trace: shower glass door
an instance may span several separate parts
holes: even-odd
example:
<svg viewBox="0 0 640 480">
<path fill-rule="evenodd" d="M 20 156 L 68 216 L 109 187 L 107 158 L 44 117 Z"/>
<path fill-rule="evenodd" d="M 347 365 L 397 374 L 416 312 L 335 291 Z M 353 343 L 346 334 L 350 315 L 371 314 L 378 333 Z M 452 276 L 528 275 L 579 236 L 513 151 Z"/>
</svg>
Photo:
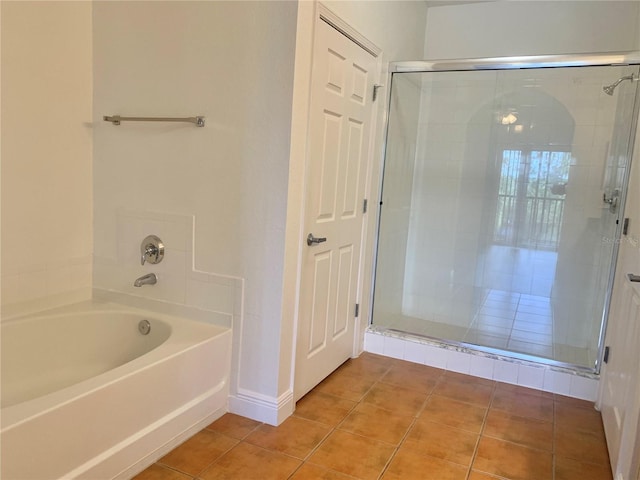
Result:
<svg viewBox="0 0 640 480">
<path fill-rule="evenodd" d="M 622 81 L 610 96 L 602 88 L 625 76 L 638 73 L 636 66 L 609 66 L 512 70 L 400 73 L 393 73 L 380 219 L 372 328 L 394 330 L 592 368 L 596 366 L 621 218 L 620 208 L 625 193 L 637 82 Z"/>
</svg>

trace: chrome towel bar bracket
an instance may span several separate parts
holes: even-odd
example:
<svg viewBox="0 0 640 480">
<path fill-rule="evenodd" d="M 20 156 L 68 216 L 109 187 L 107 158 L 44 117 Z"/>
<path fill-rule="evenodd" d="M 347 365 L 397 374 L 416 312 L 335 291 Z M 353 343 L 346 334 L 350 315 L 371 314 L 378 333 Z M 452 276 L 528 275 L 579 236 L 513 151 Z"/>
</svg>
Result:
<svg viewBox="0 0 640 480">
<path fill-rule="evenodd" d="M 205 127 L 205 119 L 203 116 L 187 117 L 126 117 L 118 115 L 114 115 L 112 116 L 103 116 L 103 120 L 110 122 L 115 125 L 120 125 L 124 121 L 154 122 L 175 122 L 192 123 L 199 127 Z"/>
</svg>

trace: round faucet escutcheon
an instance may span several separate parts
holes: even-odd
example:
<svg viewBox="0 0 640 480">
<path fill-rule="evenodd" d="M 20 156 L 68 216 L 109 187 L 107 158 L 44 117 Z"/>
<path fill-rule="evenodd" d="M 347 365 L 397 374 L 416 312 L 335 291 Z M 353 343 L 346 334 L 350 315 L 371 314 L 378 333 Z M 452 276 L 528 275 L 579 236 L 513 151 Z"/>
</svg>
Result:
<svg viewBox="0 0 640 480">
<path fill-rule="evenodd" d="M 141 265 L 143 265 L 147 262 L 152 264 L 156 264 L 161 262 L 164 256 L 165 247 L 161 239 L 155 235 L 149 235 L 144 238 L 140 245 L 141 259 Z"/>
</svg>

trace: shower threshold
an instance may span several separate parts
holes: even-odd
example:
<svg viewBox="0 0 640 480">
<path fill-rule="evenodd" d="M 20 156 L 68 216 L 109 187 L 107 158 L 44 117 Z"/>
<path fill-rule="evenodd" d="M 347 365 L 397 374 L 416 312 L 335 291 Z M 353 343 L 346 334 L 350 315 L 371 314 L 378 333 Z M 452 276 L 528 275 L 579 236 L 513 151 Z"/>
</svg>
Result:
<svg viewBox="0 0 640 480">
<path fill-rule="evenodd" d="M 366 331 L 369 346 L 374 348 L 364 348 L 368 351 L 407 360 L 447 369 L 458 370 L 454 368 L 449 368 L 448 362 L 457 357 L 460 363 L 465 363 L 458 354 L 467 355 L 471 364 L 478 359 L 485 359 L 494 360 L 499 365 L 506 363 L 545 369 L 555 372 L 591 379 L 598 379 L 599 376 L 593 368 L 534 355 L 460 341 L 439 338 L 425 334 L 405 331 L 397 328 L 370 325 Z M 408 352 L 420 352 L 420 348 L 416 344 L 424 346 L 429 353 L 423 362 L 421 352 L 414 357 L 412 353 L 404 354 Z M 509 383 L 517 383 L 513 377 Z M 387 348 L 393 344 L 395 348 Z M 400 356 L 400 348 L 404 352 Z"/>
</svg>

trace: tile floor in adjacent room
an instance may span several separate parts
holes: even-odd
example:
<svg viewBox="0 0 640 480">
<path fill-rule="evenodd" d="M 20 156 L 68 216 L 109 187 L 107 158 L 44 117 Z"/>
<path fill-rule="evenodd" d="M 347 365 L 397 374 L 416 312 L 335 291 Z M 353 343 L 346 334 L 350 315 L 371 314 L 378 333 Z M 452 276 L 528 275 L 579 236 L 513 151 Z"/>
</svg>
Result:
<svg viewBox="0 0 640 480">
<path fill-rule="evenodd" d="M 358 358 L 350 360 L 298 402 L 295 413 L 277 428 L 231 414 L 226 414 L 138 475 L 134 480 L 249 479 L 334 480 L 362 479 L 409 480 L 612 480 L 600 413 L 589 402 L 473 377 L 371 354 L 365 353 Z"/>
</svg>

